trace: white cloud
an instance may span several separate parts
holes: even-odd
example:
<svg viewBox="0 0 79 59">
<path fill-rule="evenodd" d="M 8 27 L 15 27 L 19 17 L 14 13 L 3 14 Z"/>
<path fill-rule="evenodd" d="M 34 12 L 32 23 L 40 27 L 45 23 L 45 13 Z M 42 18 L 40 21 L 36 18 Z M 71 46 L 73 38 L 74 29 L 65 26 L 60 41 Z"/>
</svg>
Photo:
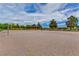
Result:
<svg viewBox="0 0 79 59">
<path fill-rule="evenodd" d="M 7 21 L 7 22 L 11 22 L 11 21 L 14 22 L 13 20 L 17 20 L 17 22 L 22 23 L 24 22 L 24 23 L 27 23 L 27 24 L 32 24 L 37 22 L 46 22 L 46 21 L 49 21 L 53 19 L 56 19 L 58 21 L 66 20 L 67 16 L 65 14 L 67 11 L 72 11 L 73 9 L 76 9 L 76 8 L 72 8 L 72 9 L 70 9 L 68 8 L 68 9 L 64 9 L 62 11 L 58 11 L 58 9 L 64 8 L 64 6 L 66 6 L 66 4 L 61 4 L 61 3 L 56 4 L 54 3 L 54 4 L 52 4 L 51 3 L 46 5 L 46 6 L 42 6 L 38 4 L 37 5 L 39 5 L 40 9 L 43 13 L 32 13 L 31 14 L 26 12 L 24 9 L 24 8 L 27 4 L 0 4 L 0 19 L 1 21 L 4 20 L 6 22 Z M 69 17 L 70 15 L 76 15 L 77 17 L 79 17 L 79 14 L 78 15 L 79 11 L 73 12 L 68 14 Z M 34 15 L 36 18 L 34 19 Z M 23 20 L 21 21 L 21 20 Z M 22 21 L 24 21 L 22 22 Z M 77 7 L 78 8 L 78 7 Z M 38 10 L 38 9 L 37 9 Z"/>
<path fill-rule="evenodd" d="M 61 7 L 59 6 L 63 5 L 58 3 L 57 4 L 53 3 L 55 4 L 52 3 L 50 3 L 48 4 L 42 8 L 43 12 L 49 14 L 50 14 L 54 11 L 55 11 Z"/>
<path fill-rule="evenodd" d="M 79 10 L 78 10 L 76 11 L 75 11 L 69 14 L 68 16 L 72 16 L 71 15 L 75 16 L 79 18 Z"/>
<path fill-rule="evenodd" d="M 65 15 L 62 13 L 58 11 L 56 12 L 55 12 L 50 15 L 50 19 L 55 19 L 56 21 L 65 20 L 66 20 L 66 15 Z"/>
</svg>

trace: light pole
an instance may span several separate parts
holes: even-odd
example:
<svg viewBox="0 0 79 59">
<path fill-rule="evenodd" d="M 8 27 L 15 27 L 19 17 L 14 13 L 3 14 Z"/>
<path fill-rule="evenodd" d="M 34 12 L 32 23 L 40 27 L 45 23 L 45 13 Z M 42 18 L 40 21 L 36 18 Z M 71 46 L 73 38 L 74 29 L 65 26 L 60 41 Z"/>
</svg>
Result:
<svg viewBox="0 0 79 59">
<path fill-rule="evenodd" d="M 9 35 L 9 24 L 8 22 L 7 31 L 7 35 Z"/>
</svg>

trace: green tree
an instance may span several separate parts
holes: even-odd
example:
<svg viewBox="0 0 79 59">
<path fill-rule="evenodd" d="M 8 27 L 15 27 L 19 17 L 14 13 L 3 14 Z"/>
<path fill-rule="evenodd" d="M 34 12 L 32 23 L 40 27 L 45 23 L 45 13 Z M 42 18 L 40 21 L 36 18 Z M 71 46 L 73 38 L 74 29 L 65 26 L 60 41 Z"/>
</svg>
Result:
<svg viewBox="0 0 79 59">
<path fill-rule="evenodd" d="M 77 29 L 77 25 L 78 19 L 74 16 L 69 16 L 71 17 L 67 18 L 68 20 L 66 24 L 68 28 L 69 26 L 70 30 L 74 30 L 76 26 L 76 30 Z"/>
<path fill-rule="evenodd" d="M 56 29 L 57 28 L 57 24 L 55 20 L 56 19 L 52 19 L 50 22 L 49 27 L 52 29 Z"/>
<path fill-rule="evenodd" d="M 26 25 L 26 29 L 31 29 L 32 26 L 30 25 Z"/>
</svg>

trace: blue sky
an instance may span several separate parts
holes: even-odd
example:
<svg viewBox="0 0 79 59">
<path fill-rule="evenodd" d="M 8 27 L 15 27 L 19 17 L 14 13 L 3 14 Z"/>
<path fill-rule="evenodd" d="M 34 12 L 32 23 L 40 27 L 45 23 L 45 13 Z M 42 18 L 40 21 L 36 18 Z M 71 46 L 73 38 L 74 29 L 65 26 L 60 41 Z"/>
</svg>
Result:
<svg viewBox="0 0 79 59">
<path fill-rule="evenodd" d="M 77 16 L 75 17 L 79 18 L 79 4 L 77 3 L 25 3 L 27 4 L 23 3 L 25 4 L 21 3 L 15 3 L 17 4 L 13 3 L 3 3 L 1 4 L 0 5 L 0 23 L 11 23 L 26 24 L 35 24 L 33 23 L 37 24 L 37 22 L 40 22 L 43 27 L 48 27 L 49 23 L 52 19 L 55 19 L 57 22 L 57 24 L 59 27 L 64 26 L 66 27 L 65 21 L 68 19 L 66 18 L 72 15 Z"/>
</svg>

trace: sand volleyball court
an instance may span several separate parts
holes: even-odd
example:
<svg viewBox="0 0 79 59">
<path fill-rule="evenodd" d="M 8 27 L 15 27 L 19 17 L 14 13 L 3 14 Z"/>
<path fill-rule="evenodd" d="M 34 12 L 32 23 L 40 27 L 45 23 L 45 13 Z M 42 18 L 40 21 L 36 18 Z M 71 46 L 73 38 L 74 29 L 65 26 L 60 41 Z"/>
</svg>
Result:
<svg viewBox="0 0 79 59">
<path fill-rule="evenodd" d="M 7 31 L 0 32 L 0 55 L 9 56 L 7 55 L 12 56 L 18 56 L 16 55 L 21 56 L 60 56 L 64 55 L 65 57 L 65 55 L 69 56 L 74 55 L 78 55 L 79 57 L 79 32 L 70 32 L 56 31 L 44 31 L 36 30 L 38 31 L 30 30 L 10 30 L 9 33 L 9 35 L 7 35 Z"/>
</svg>

